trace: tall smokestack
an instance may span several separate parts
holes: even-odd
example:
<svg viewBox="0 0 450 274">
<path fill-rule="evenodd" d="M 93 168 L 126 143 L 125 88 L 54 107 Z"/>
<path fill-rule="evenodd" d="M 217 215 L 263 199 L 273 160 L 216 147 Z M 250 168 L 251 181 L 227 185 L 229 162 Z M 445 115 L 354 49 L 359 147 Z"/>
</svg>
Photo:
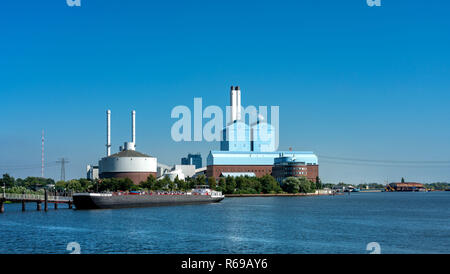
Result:
<svg viewBox="0 0 450 274">
<path fill-rule="evenodd" d="M 111 111 L 109 110 L 107 110 L 107 145 L 106 143 L 107 151 L 107 156 L 110 156 L 111 154 L 111 132 L 110 125 L 111 127 L 110 121 Z"/>
<path fill-rule="evenodd" d="M 241 92 L 239 87 L 238 85 L 235 89 L 236 93 L 236 118 L 237 120 L 241 120 Z"/>
<path fill-rule="evenodd" d="M 135 128 L 135 115 L 136 113 L 133 109 L 132 114 L 132 138 L 131 142 L 135 145 L 136 143 Z"/>
<path fill-rule="evenodd" d="M 231 114 L 230 112 L 231 117 L 230 122 L 233 123 L 236 119 L 236 106 L 237 102 L 236 97 L 236 92 L 234 87 L 232 86 L 231 85 L 230 98 Z"/>
</svg>

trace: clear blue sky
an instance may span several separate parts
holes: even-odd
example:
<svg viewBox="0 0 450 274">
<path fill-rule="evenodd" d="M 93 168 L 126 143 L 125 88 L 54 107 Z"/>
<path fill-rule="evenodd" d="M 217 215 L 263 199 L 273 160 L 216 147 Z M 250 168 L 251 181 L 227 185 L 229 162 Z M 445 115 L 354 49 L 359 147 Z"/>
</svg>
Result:
<svg viewBox="0 0 450 274">
<path fill-rule="evenodd" d="M 105 153 L 105 110 L 111 108 L 113 152 L 125 141 L 130 139 L 130 110 L 135 109 L 137 113 L 137 140 L 138 150 L 158 157 L 159 162 L 170 164 L 176 163 L 189 152 L 201 152 L 205 162 L 208 151 L 220 147 L 217 143 L 174 143 L 170 137 L 170 129 L 174 121 L 169 114 L 175 105 L 193 106 L 193 97 L 202 97 L 204 104 L 225 106 L 228 102 L 229 85 L 241 86 L 243 105 L 279 105 L 281 118 L 280 149 L 311 150 L 322 156 L 403 161 L 450 161 L 450 25 L 448 1 L 382 0 L 382 7 L 368 7 L 365 0 L 318 1 L 252 0 L 168 0 L 164 1 L 82 0 L 82 7 L 69 8 L 64 0 L 3 0 L 0 9 L 0 145 L 0 173 L 7 171 L 15 177 L 40 176 L 40 168 L 21 169 L 17 167 L 40 167 L 40 135 L 43 128 L 46 133 L 46 162 L 52 162 L 61 157 L 69 157 L 70 163 L 65 170 L 67 179 L 85 176 L 85 164 L 96 163 Z M 450 181 L 450 165 L 405 166 L 344 164 L 319 158 L 321 176 L 325 182 L 380 182 L 398 180 L 403 176 L 410 181 Z M 46 176 L 58 179 L 60 171 L 57 165 L 46 169 Z"/>
</svg>

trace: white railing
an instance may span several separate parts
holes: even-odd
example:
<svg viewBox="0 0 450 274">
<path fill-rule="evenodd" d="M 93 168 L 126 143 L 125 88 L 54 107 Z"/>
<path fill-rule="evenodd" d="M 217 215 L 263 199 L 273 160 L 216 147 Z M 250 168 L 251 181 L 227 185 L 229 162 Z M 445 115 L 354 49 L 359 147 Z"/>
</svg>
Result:
<svg viewBox="0 0 450 274">
<path fill-rule="evenodd" d="M 22 194 L 6 193 L 2 193 L 1 192 L 0 197 L 7 200 L 37 200 L 35 201 L 41 200 L 45 200 L 45 195 L 27 194 Z M 71 199 L 70 197 L 60 196 L 50 196 L 49 194 L 48 199 L 50 201 L 70 201 Z"/>
<path fill-rule="evenodd" d="M 3 194 L 2 192 L 1 197 L 5 199 L 18 200 L 24 199 L 31 200 L 42 200 L 45 198 L 44 195 L 26 194 L 21 194 L 7 193 Z"/>
<path fill-rule="evenodd" d="M 48 196 L 48 200 L 55 201 L 70 201 L 71 199 L 70 197 L 62 196 Z"/>
</svg>

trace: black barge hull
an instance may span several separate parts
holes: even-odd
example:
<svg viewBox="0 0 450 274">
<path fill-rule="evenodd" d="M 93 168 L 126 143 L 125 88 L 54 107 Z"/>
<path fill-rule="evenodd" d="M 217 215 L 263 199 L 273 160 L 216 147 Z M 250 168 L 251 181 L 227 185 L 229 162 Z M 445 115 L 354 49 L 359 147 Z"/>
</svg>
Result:
<svg viewBox="0 0 450 274">
<path fill-rule="evenodd" d="M 214 203 L 219 202 L 225 198 L 223 197 L 212 197 L 208 195 L 109 195 L 93 193 L 82 193 L 73 195 L 73 201 L 76 208 L 81 210 L 92 209 L 107 209 L 130 208 L 144 207 L 163 206 L 198 204 Z"/>
</svg>

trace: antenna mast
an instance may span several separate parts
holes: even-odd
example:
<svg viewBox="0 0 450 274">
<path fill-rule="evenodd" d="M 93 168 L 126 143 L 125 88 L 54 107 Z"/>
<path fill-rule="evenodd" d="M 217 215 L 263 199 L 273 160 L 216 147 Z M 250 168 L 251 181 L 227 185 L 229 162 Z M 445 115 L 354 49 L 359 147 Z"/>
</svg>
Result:
<svg viewBox="0 0 450 274">
<path fill-rule="evenodd" d="M 44 178 L 44 130 L 42 130 L 41 147 L 41 177 Z"/>
</svg>

